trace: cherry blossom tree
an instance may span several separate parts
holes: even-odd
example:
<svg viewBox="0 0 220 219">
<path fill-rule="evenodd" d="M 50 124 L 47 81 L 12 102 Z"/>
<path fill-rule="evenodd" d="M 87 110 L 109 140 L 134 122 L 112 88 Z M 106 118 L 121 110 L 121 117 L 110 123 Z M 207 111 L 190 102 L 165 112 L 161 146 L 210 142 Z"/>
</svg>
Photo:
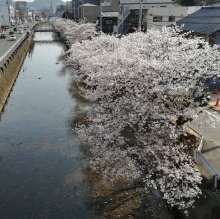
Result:
<svg viewBox="0 0 220 219">
<path fill-rule="evenodd" d="M 103 35 L 86 40 L 75 40 L 68 52 L 67 65 L 73 67 L 75 74 L 75 80 L 81 85 L 81 93 L 93 103 L 86 116 L 88 125 L 78 124 L 76 130 L 80 139 L 89 145 L 91 154 L 88 164 L 92 170 L 101 172 L 104 178 L 111 178 L 112 184 L 116 179 L 121 177 L 130 181 L 139 181 L 146 190 L 151 187 L 160 190 L 165 200 L 172 206 L 178 206 L 181 210 L 192 206 L 196 197 L 201 193 L 199 186 L 201 182 L 201 177 L 194 164 L 193 160 L 189 154 L 190 142 L 184 138 L 187 134 L 183 128 L 184 124 L 198 117 L 198 103 L 194 101 L 193 95 L 190 91 L 190 87 L 200 87 L 204 86 L 206 79 L 213 75 L 217 75 L 220 63 L 220 56 L 216 46 L 211 47 L 200 38 L 192 37 L 187 37 L 176 28 L 163 28 L 162 31 L 149 29 L 147 33 L 138 32 L 122 37 L 117 36 Z"/>
<path fill-rule="evenodd" d="M 52 20 L 52 23 L 57 31 L 61 34 L 62 37 L 66 39 L 66 43 L 70 45 L 78 41 L 81 41 L 86 39 L 90 39 L 95 36 L 97 36 L 97 32 L 95 30 L 95 24 L 91 23 L 86 23 L 83 21 L 81 21 L 78 23 L 72 20 L 66 19 L 58 18 Z"/>
</svg>

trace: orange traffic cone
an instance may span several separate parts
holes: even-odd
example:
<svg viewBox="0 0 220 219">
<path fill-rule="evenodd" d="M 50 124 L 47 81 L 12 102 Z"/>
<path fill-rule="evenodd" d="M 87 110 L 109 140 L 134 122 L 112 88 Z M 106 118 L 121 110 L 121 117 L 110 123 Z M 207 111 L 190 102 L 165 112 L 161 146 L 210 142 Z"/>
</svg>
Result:
<svg viewBox="0 0 220 219">
<path fill-rule="evenodd" d="M 215 106 L 219 106 L 219 98 L 217 98 Z"/>
<path fill-rule="evenodd" d="M 215 88 L 213 94 L 218 94 L 217 89 L 218 88 Z"/>
</svg>

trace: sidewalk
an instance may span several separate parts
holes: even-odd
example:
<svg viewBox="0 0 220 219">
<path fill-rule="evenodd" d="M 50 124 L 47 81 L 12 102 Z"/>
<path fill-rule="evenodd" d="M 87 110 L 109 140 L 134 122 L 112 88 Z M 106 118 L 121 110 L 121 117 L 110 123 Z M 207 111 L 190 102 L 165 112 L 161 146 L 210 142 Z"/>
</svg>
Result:
<svg viewBox="0 0 220 219">
<path fill-rule="evenodd" d="M 196 126 L 195 124 L 191 124 L 190 127 L 194 129 L 197 132 L 204 135 L 204 140 L 203 144 L 202 151 L 201 151 L 204 156 L 213 166 L 220 174 L 220 128 L 218 127 L 214 129 L 208 129 Z M 217 94 L 211 94 L 211 100 L 208 104 L 208 105 L 212 110 L 220 112 L 220 89 Z M 207 178 L 212 178 L 212 174 L 211 173 L 203 163 L 199 160 L 197 164 L 198 167 L 203 176 Z M 219 105 L 215 107 L 216 103 L 218 97 L 219 99 Z"/>
</svg>

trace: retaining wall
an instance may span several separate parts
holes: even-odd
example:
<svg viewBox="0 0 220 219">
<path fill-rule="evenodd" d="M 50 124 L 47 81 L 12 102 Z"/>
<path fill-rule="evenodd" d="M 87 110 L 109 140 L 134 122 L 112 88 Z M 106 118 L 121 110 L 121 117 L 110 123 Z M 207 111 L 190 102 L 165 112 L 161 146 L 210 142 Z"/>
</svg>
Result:
<svg viewBox="0 0 220 219">
<path fill-rule="evenodd" d="M 4 109 L 4 105 L 7 101 L 7 99 L 15 82 L 21 67 L 28 51 L 28 49 L 32 41 L 33 37 L 33 35 L 31 35 L 22 42 L 9 57 L 1 67 L 0 65 L 0 112 Z"/>
</svg>

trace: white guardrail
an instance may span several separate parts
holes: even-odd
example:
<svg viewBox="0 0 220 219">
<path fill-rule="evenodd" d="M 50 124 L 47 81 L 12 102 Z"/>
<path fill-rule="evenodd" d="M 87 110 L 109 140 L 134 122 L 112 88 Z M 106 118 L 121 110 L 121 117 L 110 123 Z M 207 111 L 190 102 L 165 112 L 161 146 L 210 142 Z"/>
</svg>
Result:
<svg viewBox="0 0 220 219">
<path fill-rule="evenodd" d="M 19 46 L 21 42 L 25 39 L 27 35 L 25 34 L 23 35 L 22 36 L 22 37 L 17 40 L 16 40 L 15 44 L 12 45 L 6 52 L 1 58 L 0 56 L 0 66 L 4 65 L 3 64 L 12 53 L 18 46 L 18 44 Z"/>
</svg>

